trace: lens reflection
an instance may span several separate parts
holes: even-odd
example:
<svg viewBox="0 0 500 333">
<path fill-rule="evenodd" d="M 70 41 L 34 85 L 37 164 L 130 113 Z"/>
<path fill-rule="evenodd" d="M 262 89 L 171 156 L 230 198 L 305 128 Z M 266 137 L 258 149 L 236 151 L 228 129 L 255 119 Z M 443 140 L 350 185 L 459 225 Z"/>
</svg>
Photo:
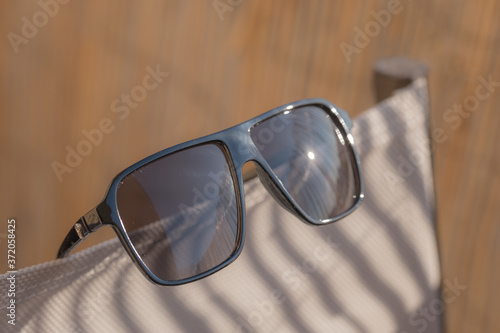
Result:
<svg viewBox="0 0 500 333">
<path fill-rule="evenodd" d="M 350 148 L 346 145 L 347 141 L 328 113 L 319 107 L 309 106 L 290 110 L 268 119 L 251 128 L 250 134 L 253 141 L 259 151 L 290 196 L 303 211 L 312 219 L 318 221 L 330 219 L 340 215 L 349 210 L 356 203 L 356 185 Z"/>
<path fill-rule="evenodd" d="M 181 151 L 156 160 L 135 171 L 123 179 L 119 186 L 117 193 L 118 212 L 131 241 L 148 268 L 159 278 L 168 281 L 176 281 L 190 278 L 213 268 L 228 259 L 235 250 L 238 231 L 238 218 L 234 182 L 224 151 L 216 144 L 206 144 Z"/>
</svg>

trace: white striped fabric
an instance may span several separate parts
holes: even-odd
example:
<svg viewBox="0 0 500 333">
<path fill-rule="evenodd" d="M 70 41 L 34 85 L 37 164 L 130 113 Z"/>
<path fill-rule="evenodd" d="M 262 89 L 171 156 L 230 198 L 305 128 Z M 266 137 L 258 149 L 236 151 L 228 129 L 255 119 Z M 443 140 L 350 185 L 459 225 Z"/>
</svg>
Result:
<svg viewBox="0 0 500 333">
<path fill-rule="evenodd" d="M 178 287 L 159 287 L 148 282 L 134 266 L 116 239 L 60 260 L 20 270 L 17 275 L 16 312 L 16 326 L 9 325 L 4 313 L 0 318 L 0 332 L 400 332 L 440 332 L 442 305 L 439 288 L 440 276 L 434 221 L 434 201 L 428 133 L 428 105 L 426 80 L 420 79 L 354 120 L 353 132 L 361 157 L 366 188 L 365 201 L 356 212 L 338 223 L 321 227 L 309 227 L 281 208 L 267 193 L 260 183 L 254 179 L 246 185 L 247 236 L 242 254 L 232 265 L 205 279 Z M 6 314 L 8 282 L 4 274 L 0 278 L 0 309 Z"/>
</svg>

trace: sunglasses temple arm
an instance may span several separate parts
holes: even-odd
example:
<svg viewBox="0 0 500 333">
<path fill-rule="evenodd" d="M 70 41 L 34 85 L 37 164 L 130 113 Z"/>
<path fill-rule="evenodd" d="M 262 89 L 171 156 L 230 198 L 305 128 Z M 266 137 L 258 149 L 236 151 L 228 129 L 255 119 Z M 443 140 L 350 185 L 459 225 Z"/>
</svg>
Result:
<svg viewBox="0 0 500 333">
<path fill-rule="evenodd" d="M 57 259 L 63 258 L 69 255 L 73 249 L 85 239 L 92 233 L 102 226 L 102 222 L 95 208 L 94 208 L 78 220 L 68 233 L 61 245 L 57 255 Z"/>
</svg>

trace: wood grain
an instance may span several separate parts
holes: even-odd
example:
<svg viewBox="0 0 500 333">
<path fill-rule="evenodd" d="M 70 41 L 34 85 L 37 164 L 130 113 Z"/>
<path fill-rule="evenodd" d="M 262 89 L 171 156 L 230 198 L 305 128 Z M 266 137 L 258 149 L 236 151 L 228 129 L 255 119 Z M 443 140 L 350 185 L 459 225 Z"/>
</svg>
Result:
<svg viewBox="0 0 500 333">
<path fill-rule="evenodd" d="M 500 175 L 499 124 L 500 88 L 497 84 L 472 112 L 447 113 L 449 109 L 472 100 L 481 85 L 480 78 L 500 81 L 498 58 L 500 51 L 500 3 L 494 0 L 474 1 L 400 1 L 400 13 L 391 15 L 391 20 L 348 60 L 340 49 L 341 42 L 354 45 L 355 27 L 363 30 L 374 18 L 371 12 L 389 9 L 387 1 L 242 1 L 223 14 L 222 21 L 211 1 L 131 1 L 93 1 L 61 4 L 55 14 L 15 51 L 8 37 L 9 32 L 22 35 L 23 17 L 30 21 L 42 10 L 37 2 L 0 2 L 0 30 L 3 42 L 0 52 L 0 133 L 1 179 L 0 204 L 3 220 L 14 216 L 17 221 L 17 268 L 24 267 L 53 259 L 67 230 L 80 216 L 99 202 L 113 176 L 132 163 L 165 147 L 228 127 L 284 103 L 308 97 L 324 97 L 356 115 L 375 103 L 371 69 L 378 57 L 395 55 L 412 57 L 429 65 L 429 74 L 433 128 L 442 128 L 447 139 L 434 145 L 434 164 L 437 201 L 437 225 L 444 281 L 456 280 L 468 288 L 446 309 L 446 327 L 449 332 L 498 332 L 500 328 L 500 294 L 496 284 L 500 279 L 498 260 L 500 252 Z M 105 117 L 115 127 L 59 182 L 51 165 L 55 161 L 64 163 L 67 146 L 75 149 L 85 137 L 82 131 L 96 129 Z M 153 69 L 157 67 L 170 74 L 126 115 L 112 112 L 112 103 L 142 84 L 148 67 Z M 101 230 L 84 243 L 88 247 L 114 235 Z M 6 262 L 2 255 L 0 262 L 5 272 Z M 2 223 L 1 232 L 6 233 L 6 223 Z"/>
</svg>

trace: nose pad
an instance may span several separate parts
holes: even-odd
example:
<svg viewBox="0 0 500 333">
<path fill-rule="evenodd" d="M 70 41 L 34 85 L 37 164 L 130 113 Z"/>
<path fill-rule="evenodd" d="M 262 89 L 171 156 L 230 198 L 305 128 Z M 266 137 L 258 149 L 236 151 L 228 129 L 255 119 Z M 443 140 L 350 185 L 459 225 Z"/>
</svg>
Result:
<svg viewBox="0 0 500 333">
<path fill-rule="evenodd" d="M 275 183 L 267 172 L 259 163 L 255 163 L 257 173 L 261 182 L 266 189 L 279 204 L 289 212 L 295 215 L 297 214 L 295 208 L 285 196 Z"/>
</svg>

